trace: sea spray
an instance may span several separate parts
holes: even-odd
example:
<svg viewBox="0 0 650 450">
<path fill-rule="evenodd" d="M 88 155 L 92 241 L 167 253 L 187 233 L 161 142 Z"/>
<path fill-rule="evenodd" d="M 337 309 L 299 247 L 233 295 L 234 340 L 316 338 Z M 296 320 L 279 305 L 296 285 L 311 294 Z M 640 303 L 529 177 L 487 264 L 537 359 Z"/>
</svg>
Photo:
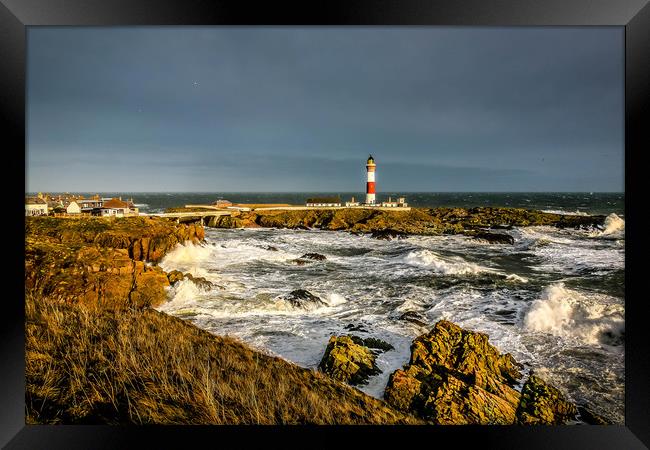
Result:
<svg viewBox="0 0 650 450">
<path fill-rule="evenodd" d="M 525 328 L 531 331 L 549 333 L 557 336 L 573 338 L 588 344 L 613 343 L 624 333 L 624 318 L 622 305 L 612 302 L 609 297 L 601 294 L 592 294 L 588 295 L 565 287 L 564 283 L 556 283 L 549 286 L 543 291 L 540 299 L 534 301 L 524 319 Z"/>
</svg>

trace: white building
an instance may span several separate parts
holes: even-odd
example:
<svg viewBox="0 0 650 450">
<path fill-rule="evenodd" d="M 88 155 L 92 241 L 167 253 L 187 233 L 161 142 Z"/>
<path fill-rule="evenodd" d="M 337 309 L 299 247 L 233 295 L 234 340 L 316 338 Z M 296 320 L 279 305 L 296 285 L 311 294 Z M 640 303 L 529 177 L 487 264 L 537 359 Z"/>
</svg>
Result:
<svg viewBox="0 0 650 450">
<path fill-rule="evenodd" d="M 405 202 L 405 198 L 403 197 L 398 198 L 398 201 L 392 201 L 392 197 L 389 197 L 388 201 L 382 202 L 381 205 L 383 207 L 406 207 L 409 205 Z"/>
<path fill-rule="evenodd" d="M 81 208 L 79 205 L 76 201 L 71 201 L 66 208 L 66 213 L 69 214 L 80 214 L 81 212 Z"/>
<path fill-rule="evenodd" d="M 110 216 L 117 217 L 122 217 L 127 216 L 138 215 L 138 208 L 135 207 L 132 202 L 126 202 L 116 198 L 114 198 L 104 201 L 102 206 L 99 210 L 99 214 L 104 217 Z"/>
<path fill-rule="evenodd" d="M 28 197 L 25 201 L 25 216 L 40 216 L 48 214 L 48 206 L 47 201 L 41 198 L 35 197 Z"/>
<path fill-rule="evenodd" d="M 351 200 L 345 203 L 345 206 L 348 207 L 353 207 L 360 206 L 360 204 L 357 200 L 356 202 L 354 197 L 351 197 Z"/>
</svg>

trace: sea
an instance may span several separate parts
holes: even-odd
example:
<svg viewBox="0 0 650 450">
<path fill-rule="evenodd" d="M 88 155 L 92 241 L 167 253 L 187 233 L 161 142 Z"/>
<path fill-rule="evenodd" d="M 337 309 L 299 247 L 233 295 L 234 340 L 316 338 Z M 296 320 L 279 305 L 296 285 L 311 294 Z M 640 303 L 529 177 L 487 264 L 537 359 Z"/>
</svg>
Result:
<svg viewBox="0 0 650 450">
<path fill-rule="evenodd" d="M 607 216 L 605 226 L 586 230 L 561 229 L 540 226 L 498 230 L 514 236 L 514 245 L 488 244 L 463 236 L 414 236 L 389 242 L 343 232 L 276 229 L 206 229 L 205 245 L 180 245 L 159 263 L 166 270 L 182 270 L 212 281 L 217 287 L 203 291 L 188 280 L 169 288 L 169 300 L 158 309 L 189 321 L 212 333 L 234 337 L 256 348 L 306 368 L 316 369 L 331 335 L 351 334 L 379 338 L 393 345 L 395 349 L 380 354 L 377 363 L 382 372 L 359 389 L 381 399 L 390 373 L 408 363 L 412 340 L 443 318 L 468 329 L 488 333 L 490 342 L 502 352 L 510 352 L 518 362 L 560 388 L 570 399 L 618 424 L 624 424 L 625 254 L 624 193 L 379 193 L 378 199 L 403 196 L 412 207 L 456 207 L 501 206 L 520 207 L 566 214 L 601 214 Z M 308 196 L 340 194 L 344 201 L 353 196 L 362 200 L 363 193 L 326 193 L 99 193 L 105 196 L 132 198 L 142 212 L 155 213 L 170 207 L 211 202 L 221 198 L 240 203 L 279 203 L 302 204 Z M 305 289 L 322 299 L 323 304 L 311 303 L 295 307 L 286 296 L 295 289 Z M 327 259 L 299 266 L 294 261 L 306 252 L 323 254 Z M 417 313 L 429 327 L 399 319 L 405 312 Z"/>
</svg>

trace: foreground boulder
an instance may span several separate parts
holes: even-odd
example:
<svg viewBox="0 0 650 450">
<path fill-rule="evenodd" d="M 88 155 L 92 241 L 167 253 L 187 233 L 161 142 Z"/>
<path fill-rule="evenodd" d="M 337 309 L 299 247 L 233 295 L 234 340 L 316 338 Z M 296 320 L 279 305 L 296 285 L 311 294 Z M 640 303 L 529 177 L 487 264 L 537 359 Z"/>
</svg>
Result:
<svg viewBox="0 0 650 450">
<path fill-rule="evenodd" d="M 531 375 L 526 382 L 522 389 L 521 396 L 521 400 L 517 412 L 518 423 L 523 424 L 533 424 L 556 425 L 564 424 L 571 420 L 575 420 L 578 411 L 575 405 L 567 400 L 563 394 L 557 389 L 535 375 Z"/>
<path fill-rule="evenodd" d="M 357 336 L 347 336 L 332 336 L 329 341 L 323 357 L 318 367 L 321 371 L 338 380 L 353 385 L 358 385 L 367 383 L 369 377 L 381 373 L 375 362 L 376 356 L 368 347 L 364 346 L 362 341 Z"/>
<path fill-rule="evenodd" d="M 411 412 L 436 424 L 514 424 L 520 394 L 511 387 L 521 378 L 520 367 L 509 354 L 502 355 L 488 343 L 488 335 L 467 331 L 452 323 L 444 320 L 438 322 L 430 332 L 417 338 L 412 344 L 410 364 L 402 370 L 398 370 L 391 375 L 385 393 L 386 401 L 398 409 Z"/>
<path fill-rule="evenodd" d="M 435 424 L 560 424 L 573 420 L 577 412 L 575 406 L 566 400 L 559 391 L 532 375 L 521 393 L 513 388 L 522 376 L 520 371 L 523 367 L 509 354 L 500 354 L 496 348 L 489 344 L 487 334 L 465 330 L 450 322 L 443 320 L 438 322 L 430 332 L 417 338 L 411 346 L 411 359 L 407 366 L 391 374 L 384 395 L 386 402 L 400 410 L 409 412 Z"/>
</svg>

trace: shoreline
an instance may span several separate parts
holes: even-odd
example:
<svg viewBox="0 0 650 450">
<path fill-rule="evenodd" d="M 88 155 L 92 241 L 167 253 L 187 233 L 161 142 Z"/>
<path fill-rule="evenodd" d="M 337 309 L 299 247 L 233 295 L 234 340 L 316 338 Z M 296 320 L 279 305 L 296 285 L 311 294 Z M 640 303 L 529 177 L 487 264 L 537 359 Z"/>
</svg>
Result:
<svg viewBox="0 0 650 450">
<path fill-rule="evenodd" d="M 130 218 L 121 220 L 135 223 L 134 229 L 128 230 L 124 229 L 119 232 L 109 229 L 104 229 L 100 231 L 78 230 L 65 229 L 58 235 L 46 230 L 44 234 L 51 238 L 56 237 L 59 241 L 60 246 L 68 246 L 71 254 L 76 254 L 78 262 L 88 263 L 80 254 L 90 258 L 94 257 L 99 259 L 99 266 L 85 265 L 85 271 L 81 269 L 81 279 L 88 283 L 88 277 L 92 278 L 93 274 L 103 273 L 104 277 L 95 283 L 103 284 L 104 299 L 93 290 L 95 296 L 79 295 L 83 291 L 75 292 L 79 285 L 71 284 L 69 279 L 64 280 L 55 277 L 44 283 L 34 283 L 32 278 L 30 287 L 30 273 L 37 269 L 34 265 L 30 268 L 26 265 L 26 292 L 38 285 L 42 289 L 44 284 L 53 283 L 53 288 L 63 280 L 69 295 L 61 297 L 61 292 L 57 293 L 57 289 L 49 290 L 40 300 L 47 298 L 57 304 L 64 303 L 66 308 L 76 309 L 75 304 L 79 303 L 91 307 L 98 306 L 115 311 L 123 309 L 140 311 L 144 318 L 156 303 L 165 300 L 160 297 L 158 287 L 171 284 L 170 273 L 166 273 L 154 264 L 161 259 L 165 253 L 173 248 L 179 243 L 188 242 L 201 242 L 204 238 L 203 228 L 196 225 L 176 224 L 166 221 L 159 222 L 151 219 L 138 223 Z M 383 400 L 371 399 L 379 403 L 379 410 L 368 407 L 374 411 L 382 411 L 380 415 L 384 421 L 375 422 L 376 417 L 367 416 L 360 423 L 393 423 L 397 421 L 401 423 L 415 423 L 419 420 L 409 415 L 392 410 Z M 57 247 L 56 243 L 48 242 L 49 249 L 27 238 L 29 234 L 39 235 L 32 226 L 26 231 L 26 252 L 32 257 L 28 250 L 29 242 L 36 254 L 42 253 L 53 252 L 54 258 L 47 260 L 51 264 L 56 263 L 62 249 Z M 75 264 L 69 254 L 63 256 L 62 261 L 63 265 L 68 264 L 64 269 L 72 269 L 73 273 Z M 356 231 L 359 224 L 363 225 L 368 222 L 367 218 L 363 217 L 359 220 L 367 222 L 349 222 L 347 231 Z M 172 229 L 180 229 L 185 231 L 173 239 L 162 238 Z M 373 404 L 368 398 L 372 398 L 353 388 L 349 388 L 361 395 L 357 401 Z M 316 228 L 328 230 L 332 222 L 318 222 L 319 218 L 316 214 L 315 222 L 322 226 Z M 148 236 L 151 231 L 148 227 L 154 227 L 160 225 L 159 234 Z M 118 301 L 118 296 L 124 296 L 126 288 L 128 301 Z M 182 320 L 158 311 L 156 312 L 176 321 Z M 125 284 L 115 279 L 127 279 L 130 283 L 127 288 Z M 35 295 L 37 289 L 30 294 L 38 304 L 39 298 Z M 260 352 L 252 350 L 245 345 L 238 344 L 255 354 Z M 96 247 L 100 250 L 91 252 L 85 247 Z M 584 225 L 585 220 L 574 222 L 578 226 Z M 187 321 L 183 321 L 187 326 L 199 329 Z M 299 229 L 303 223 L 295 222 L 295 228 Z M 127 258 L 131 260 L 130 267 L 124 263 Z M 178 239 L 179 236 L 192 236 L 188 239 Z M 201 331 L 202 332 L 220 339 L 228 339 L 217 336 Z M 63 217 L 48 220 L 65 221 Z M 353 420 L 348 422 L 342 419 L 342 423 L 357 423 Z M 343 398 L 350 393 L 343 388 L 344 393 Z M 107 295 L 107 291 L 114 291 L 112 296 Z M 383 230 L 393 231 L 392 228 L 385 227 Z M 144 261 L 153 261 L 154 265 L 150 265 Z M 76 224 L 83 223 L 83 221 L 74 220 Z M 300 370 L 311 372 L 307 369 L 300 368 Z M 315 423 L 321 423 L 314 417 Z M 286 216 L 282 219 L 293 219 Z M 192 227 L 194 232 L 188 232 Z M 335 217 L 331 220 L 340 220 Z M 376 227 L 381 226 L 375 222 Z M 292 365 L 298 368 L 295 364 L 287 363 Z M 390 221 L 387 225 L 393 225 Z M 140 261 L 143 265 L 137 265 Z M 388 408 L 385 412 L 382 408 Z M 36 423 L 44 423 L 37 420 Z M 79 276 L 79 272 L 74 275 Z M 326 419 L 323 423 L 328 423 Z M 463 235 L 465 230 L 463 226 Z M 38 218 L 34 220 L 42 220 Z M 98 266 L 99 270 L 95 270 Z"/>
</svg>

